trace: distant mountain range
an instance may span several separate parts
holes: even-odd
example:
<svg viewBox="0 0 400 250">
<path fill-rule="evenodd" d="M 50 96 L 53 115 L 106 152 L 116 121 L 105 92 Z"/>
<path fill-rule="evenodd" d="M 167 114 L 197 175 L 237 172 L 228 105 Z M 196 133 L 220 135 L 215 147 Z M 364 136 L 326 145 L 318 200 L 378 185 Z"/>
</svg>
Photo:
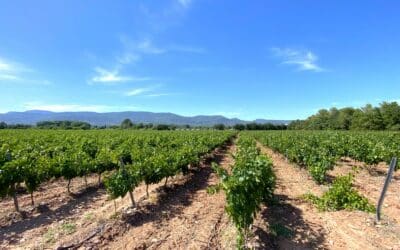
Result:
<svg viewBox="0 0 400 250">
<path fill-rule="evenodd" d="M 213 115 L 211 116 L 203 115 L 188 117 L 170 113 L 159 113 L 135 111 L 101 113 L 91 112 L 54 112 L 38 110 L 29 110 L 31 111 L 19 112 L 11 112 L 0 114 L 0 122 L 2 121 L 8 124 L 28 124 L 33 125 L 40 121 L 50 121 L 61 120 L 80 121 L 87 122 L 93 125 L 118 125 L 126 118 L 130 119 L 135 123 L 171 124 L 179 125 L 204 126 L 211 126 L 217 124 L 223 124 L 227 125 L 242 124 L 253 122 L 260 123 L 287 124 L 291 121 L 285 120 L 271 120 L 259 119 L 252 121 L 246 121 L 235 118 L 230 119 L 219 115 Z"/>
</svg>

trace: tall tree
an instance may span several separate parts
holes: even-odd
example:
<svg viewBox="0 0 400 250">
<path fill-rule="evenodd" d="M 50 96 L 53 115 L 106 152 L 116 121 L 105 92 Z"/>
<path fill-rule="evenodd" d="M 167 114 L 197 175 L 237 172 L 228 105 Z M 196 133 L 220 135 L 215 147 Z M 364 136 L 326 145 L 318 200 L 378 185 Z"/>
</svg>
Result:
<svg viewBox="0 0 400 250">
<path fill-rule="evenodd" d="M 121 124 L 121 128 L 124 129 L 132 128 L 133 127 L 133 123 L 130 119 L 126 119 L 124 120 L 123 120 Z"/>
<path fill-rule="evenodd" d="M 396 130 L 400 130 L 400 106 L 395 102 L 387 103 L 389 102 L 383 102 L 381 105 L 380 109 L 383 121 L 386 129 Z"/>
</svg>

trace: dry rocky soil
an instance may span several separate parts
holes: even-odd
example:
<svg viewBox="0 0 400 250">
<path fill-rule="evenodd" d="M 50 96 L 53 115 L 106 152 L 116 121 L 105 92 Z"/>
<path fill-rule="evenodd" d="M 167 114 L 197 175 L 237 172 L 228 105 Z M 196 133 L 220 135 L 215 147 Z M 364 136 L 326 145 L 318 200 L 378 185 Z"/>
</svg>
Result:
<svg viewBox="0 0 400 250">
<path fill-rule="evenodd" d="M 234 163 L 235 144 L 231 143 L 216 150 L 202 160 L 201 165 L 185 176 L 179 175 L 169 181 L 165 188 L 163 182 L 149 187 L 149 198 L 146 194 L 146 187 L 143 183 L 133 191 L 138 207 L 132 209 L 129 197 L 114 201 L 109 199 L 103 187 L 97 187 L 97 176 L 88 177 L 88 188 L 83 179 L 77 178 L 72 183 L 72 196 L 66 192 L 67 181 L 57 180 L 45 184 L 34 195 L 36 205 L 32 208 L 29 194 L 23 193 L 19 194 L 20 207 L 25 211 L 23 216 L 14 212 L 13 201 L 9 198 L 0 201 L 0 249 L 235 249 L 236 231 L 224 211 L 225 199 L 223 192 L 211 195 L 207 193 L 207 188 L 220 182 L 211 167 L 212 161 L 227 169 Z M 276 202 L 272 205 L 261 209 L 252 228 L 252 236 L 247 247 L 257 249 L 400 249 L 400 191 L 400 173 L 396 173 L 388 191 L 383 209 L 383 220 L 376 224 L 374 215 L 363 212 L 353 211 L 320 212 L 308 202 L 302 199 L 302 195 L 311 192 L 320 196 L 329 186 L 318 185 L 310 178 L 307 171 L 289 162 L 279 154 L 259 145 L 262 152 L 272 158 L 277 179 Z M 367 168 L 362 163 L 343 158 L 329 174 L 332 179 L 340 175 L 353 173 L 356 188 L 375 205 L 385 177 L 387 166 L 383 164 Z"/>
</svg>

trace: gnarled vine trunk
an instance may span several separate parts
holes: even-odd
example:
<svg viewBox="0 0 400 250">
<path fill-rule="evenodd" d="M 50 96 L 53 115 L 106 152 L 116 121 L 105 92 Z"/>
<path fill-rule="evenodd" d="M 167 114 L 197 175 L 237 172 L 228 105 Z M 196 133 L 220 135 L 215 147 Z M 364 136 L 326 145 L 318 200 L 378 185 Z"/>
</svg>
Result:
<svg viewBox="0 0 400 250">
<path fill-rule="evenodd" d="M 67 188 L 68 194 L 71 194 L 70 188 L 71 180 L 70 178 L 68 181 Z"/>
<path fill-rule="evenodd" d="M 13 198 L 13 200 L 16 212 L 20 213 L 19 205 L 17 197 L 16 185 L 13 185 L 11 189 L 12 194 Z"/>
<path fill-rule="evenodd" d="M 129 191 L 129 194 L 132 204 L 133 207 L 136 207 L 135 200 L 134 199 L 133 192 L 131 191 Z"/>
</svg>

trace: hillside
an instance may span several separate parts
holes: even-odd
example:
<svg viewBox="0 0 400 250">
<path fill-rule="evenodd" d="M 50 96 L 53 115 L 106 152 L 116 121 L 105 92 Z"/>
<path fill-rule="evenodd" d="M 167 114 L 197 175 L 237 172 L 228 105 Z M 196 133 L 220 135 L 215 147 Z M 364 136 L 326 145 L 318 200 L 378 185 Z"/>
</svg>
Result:
<svg viewBox="0 0 400 250">
<path fill-rule="evenodd" d="M 203 115 L 188 117 L 170 113 L 159 113 L 135 111 L 101 113 L 91 112 L 55 112 L 36 110 L 29 110 L 31 111 L 19 112 L 11 112 L 0 114 L 0 121 L 6 122 L 8 124 L 15 124 L 19 123 L 24 124 L 35 124 L 40 121 L 68 120 L 88 122 L 93 125 L 115 125 L 120 124 L 122 120 L 129 118 L 135 123 L 171 124 L 179 125 L 204 126 L 211 126 L 215 124 L 219 124 L 232 125 L 240 123 L 248 123 L 253 121 L 246 121 L 235 118 L 230 119 L 223 116 L 216 115 L 210 116 Z M 273 120 L 257 119 L 256 122 L 262 123 L 285 124 L 289 123 L 291 121 L 283 120 Z"/>
</svg>

